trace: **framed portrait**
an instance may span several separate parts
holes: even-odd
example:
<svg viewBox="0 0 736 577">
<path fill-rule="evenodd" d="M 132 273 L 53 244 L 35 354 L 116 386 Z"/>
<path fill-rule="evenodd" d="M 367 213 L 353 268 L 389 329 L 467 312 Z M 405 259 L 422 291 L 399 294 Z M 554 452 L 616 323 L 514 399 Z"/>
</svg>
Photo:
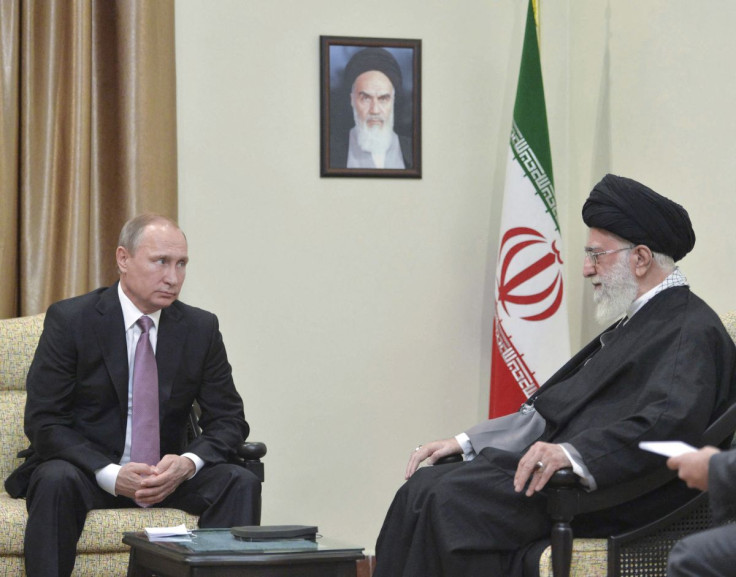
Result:
<svg viewBox="0 0 736 577">
<path fill-rule="evenodd" d="M 364 177 L 421 178 L 421 40 L 320 36 L 321 76 L 321 176 Z"/>
</svg>

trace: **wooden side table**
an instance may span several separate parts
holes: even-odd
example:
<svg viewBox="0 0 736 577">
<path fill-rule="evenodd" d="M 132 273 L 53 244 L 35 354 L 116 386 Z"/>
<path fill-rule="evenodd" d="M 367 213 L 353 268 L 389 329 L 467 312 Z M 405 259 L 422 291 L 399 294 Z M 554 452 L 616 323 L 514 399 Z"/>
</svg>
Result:
<svg viewBox="0 0 736 577">
<path fill-rule="evenodd" d="M 192 542 L 149 541 L 144 532 L 125 533 L 122 541 L 131 547 L 128 577 L 149 577 L 153 575 L 165 577 L 356 577 L 356 561 L 363 559 L 363 549 L 322 537 L 315 541 L 294 540 L 256 542 L 241 541 L 232 536 L 229 529 L 202 529 L 193 532 Z"/>
</svg>

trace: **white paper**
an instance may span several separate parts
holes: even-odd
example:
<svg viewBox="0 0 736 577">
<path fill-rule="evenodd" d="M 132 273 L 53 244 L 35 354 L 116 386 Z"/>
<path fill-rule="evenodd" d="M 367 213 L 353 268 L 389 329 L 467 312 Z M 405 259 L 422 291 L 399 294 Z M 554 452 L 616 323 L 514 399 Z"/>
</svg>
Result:
<svg viewBox="0 0 736 577">
<path fill-rule="evenodd" d="M 183 524 L 173 527 L 145 528 L 145 532 L 150 541 L 183 541 L 191 539 L 191 534 Z"/>
<path fill-rule="evenodd" d="M 655 441 L 651 442 L 639 442 L 639 448 L 669 457 L 673 457 L 696 451 L 697 449 L 681 441 Z"/>
</svg>

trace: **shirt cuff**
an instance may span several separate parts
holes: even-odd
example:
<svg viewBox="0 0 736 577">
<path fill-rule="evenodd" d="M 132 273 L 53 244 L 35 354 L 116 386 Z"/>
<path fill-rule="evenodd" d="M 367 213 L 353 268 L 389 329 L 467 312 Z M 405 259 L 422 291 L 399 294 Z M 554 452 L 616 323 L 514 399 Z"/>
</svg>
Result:
<svg viewBox="0 0 736 577">
<path fill-rule="evenodd" d="M 205 463 L 200 457 L 195 454 L 191 453 L 184 453 L 181 457 L 186 457 L 190 459 L 194 463 L 195 467 L 195 471 L 187 480 L 192 478 L 201 470 Z"/>
<path fill-rule="evenodd" d="M 474 459 L 476 455 L 471 443 L 469 436 L 465 433 L 461 433 L 457 435 L 456 434 L 455 438 L 459 444 L 464 454 L 465 461 L 469 461 Z"/>
<path fill-rule="evenodd" d="M 584 463 L 578 451 L 570 443 L 561 443 L 560 446 L 565 454 L 572 464 L 573 472 L 580 478 L 583 485 L 587 490 L 592 491 L 597 490 L 597 483 Z"/>
<path fill-rule="evenodd" d="M 96 471 L 95 472 L 96 481 L 101 488 L 113 496 L 117 496 L 115 489 L 117 477 L 121 468 L 121 466 L 117 464 L 110 464 Z"/>
</svg>

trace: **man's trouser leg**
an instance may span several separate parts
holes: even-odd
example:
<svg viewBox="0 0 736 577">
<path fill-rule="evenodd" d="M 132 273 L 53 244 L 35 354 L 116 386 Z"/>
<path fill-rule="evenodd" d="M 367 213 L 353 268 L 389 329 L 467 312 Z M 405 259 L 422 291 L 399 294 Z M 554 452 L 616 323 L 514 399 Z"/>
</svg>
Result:
<svg viewBox="0 0 736 577">
<path fill-rule="evenodd" d="M 667 573 L 668 577 L 727 577 L 733 575 L 736 571 L 736 525 L 726 525 L 691 535 L 676 543 L 670 553 Z"/>
<path fill-rule="evenodd" d="M 82 531 L 88 510 L 93 507 L 95 492 L 101 491 L 94 482 L 75 466 L 63 460 L 51 460 L 40 464 L 31 477 L 27 495 L 27 508 L 29 516 L 25 532 L 24 551 L 26 572 L 29 577 L 62 577 L 71 575 L 74 566 L 77 542 Z"/>
<path fill-rule="evenodd" d="M 200 516 L 199 528 L 220 528 L 255 524 L 255 513 L 259 505 L 261 492 L 261 483 L 252 472 L 237 464 L 219 464 L 204 467 L 192 478 L 184 483 L 170 496 L 162 502 L 161 506 L 178 508 Z"/>
</svg>

